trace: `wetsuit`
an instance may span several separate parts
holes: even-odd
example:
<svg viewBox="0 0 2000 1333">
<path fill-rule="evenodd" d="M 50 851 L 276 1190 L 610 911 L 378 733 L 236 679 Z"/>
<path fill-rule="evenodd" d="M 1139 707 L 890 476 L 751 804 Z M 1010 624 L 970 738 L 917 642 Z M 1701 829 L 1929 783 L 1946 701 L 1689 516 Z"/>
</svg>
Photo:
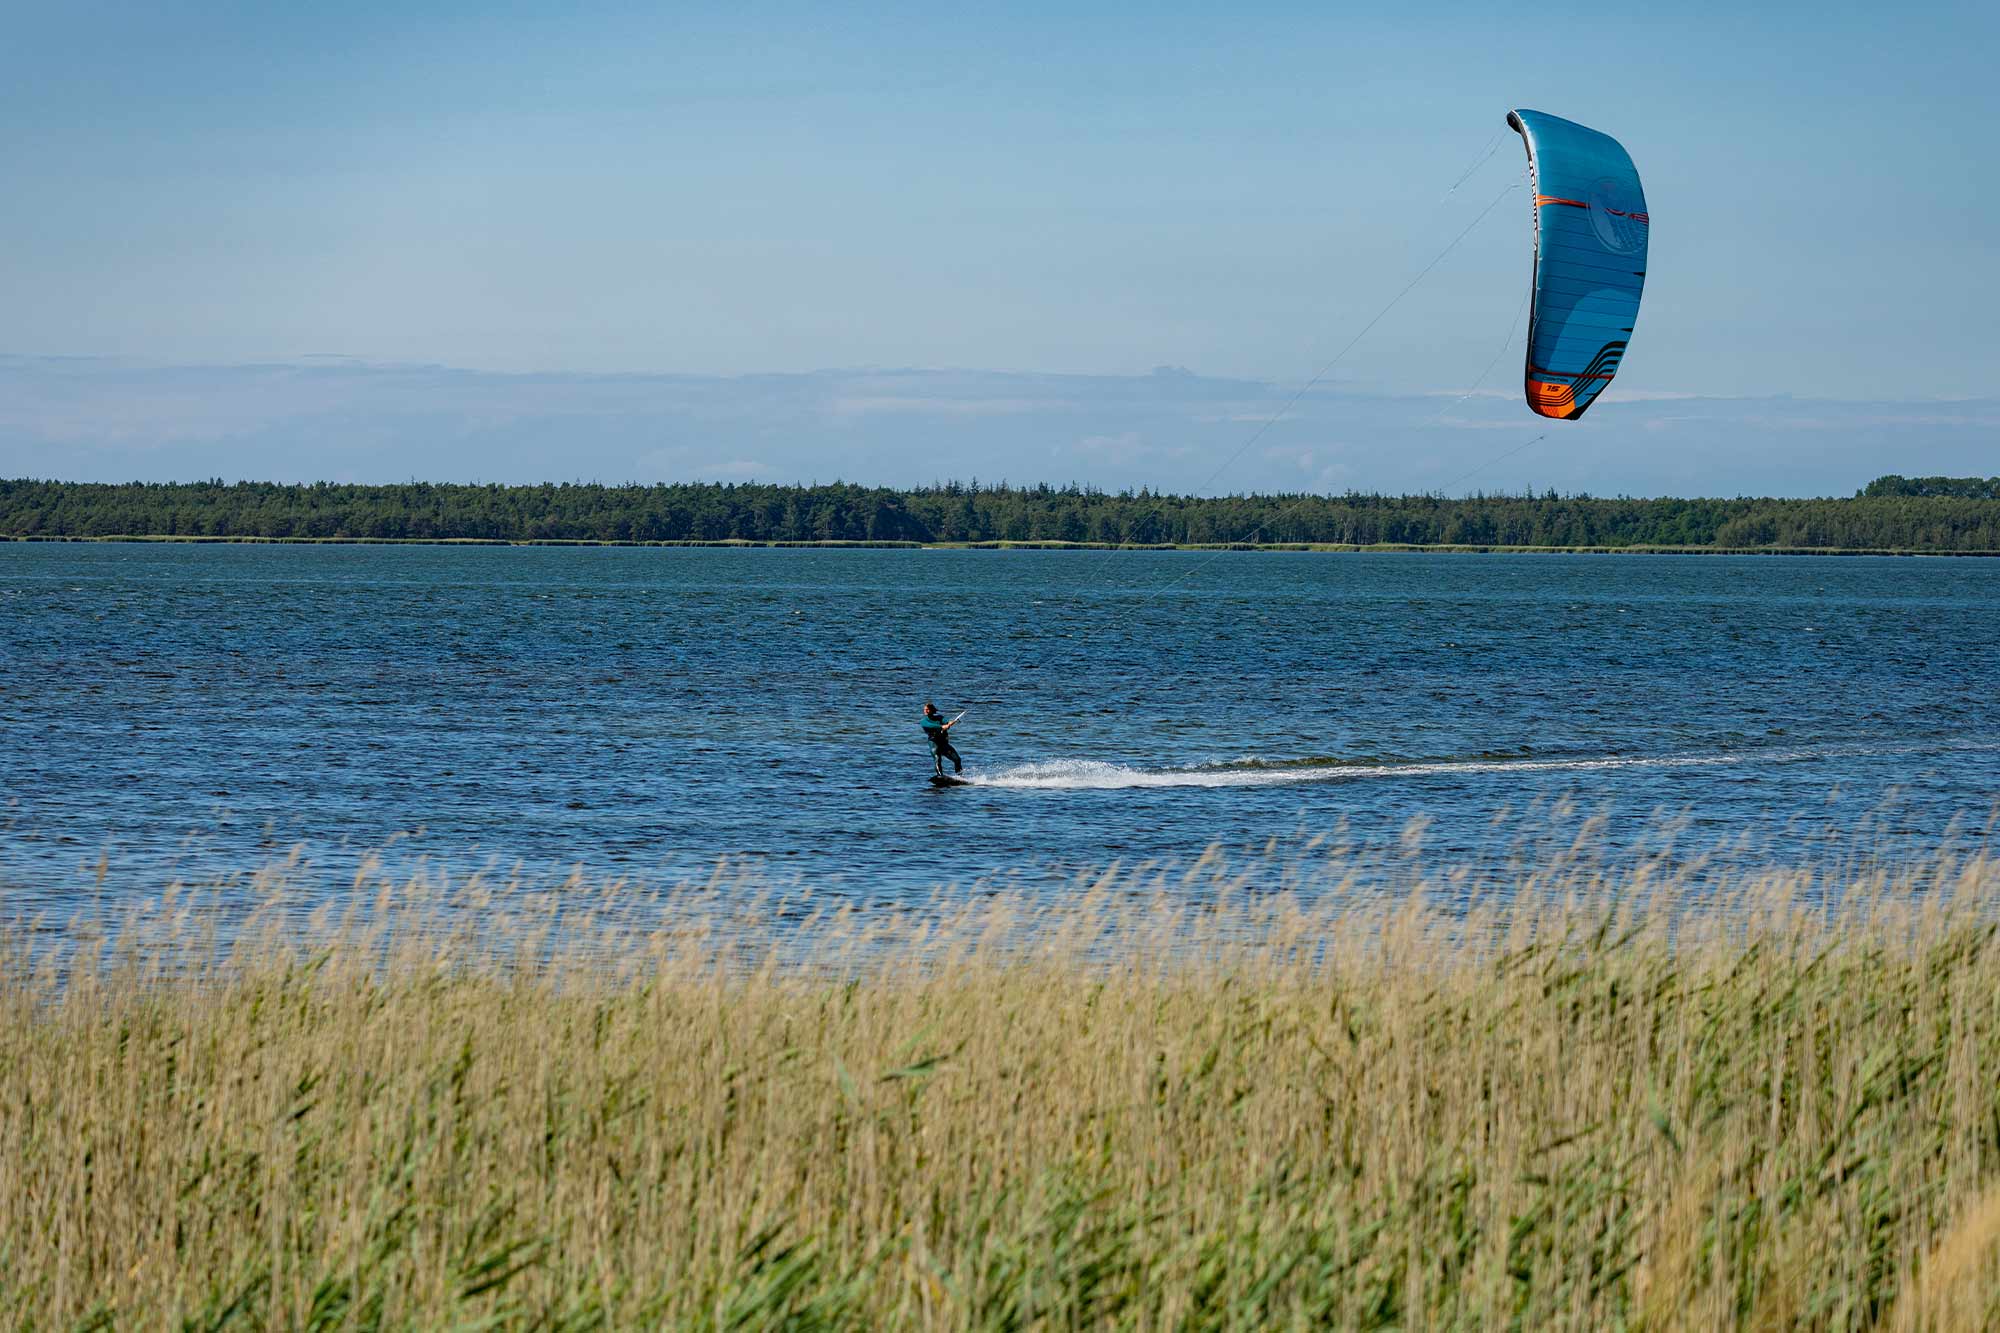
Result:
<svg viewBox="0 0 2000 1333">
<path fill-rule="evenodd" d="M 955 773 L 963 773 L 960 757 L 949 741 L 946 721 L 943 717 L 926 714 L 922 721 L 924 732 L 933 749 L 937 773 L 942 775 L 944 762 L 947 758 L 953 763 Z"/>
</svg>

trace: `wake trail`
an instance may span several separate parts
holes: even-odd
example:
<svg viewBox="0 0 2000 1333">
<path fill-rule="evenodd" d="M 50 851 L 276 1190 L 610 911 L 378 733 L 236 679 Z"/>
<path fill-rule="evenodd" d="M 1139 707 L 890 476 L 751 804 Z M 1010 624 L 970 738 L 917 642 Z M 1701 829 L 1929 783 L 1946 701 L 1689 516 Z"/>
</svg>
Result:
<svg viewBox="0 0 2000 1333">
<path fill-rule="evenodd" d="M 1796 763 L 1831 758 L 1996 750 L 2000 743 L 1946 742 L 1892 746 L 1865 744 L 1741 751 L 1728 753 L 1651 756 L 1608 756 L 1555 759 L 1480 759 L 1351 764 L 1310 763 L 1279 767 L 1218 764 L 1146 770 L 1094 760 L 1055 760 L 1023 764 L 989 775 L 968 776 L 968 785 L 1008 789 L 1109 790 L 1139 788 L 1225 788 L 1337 783 L 1361 780 L 1490 774 L 1716 767 L 1765 763 Z"/>
</svg>

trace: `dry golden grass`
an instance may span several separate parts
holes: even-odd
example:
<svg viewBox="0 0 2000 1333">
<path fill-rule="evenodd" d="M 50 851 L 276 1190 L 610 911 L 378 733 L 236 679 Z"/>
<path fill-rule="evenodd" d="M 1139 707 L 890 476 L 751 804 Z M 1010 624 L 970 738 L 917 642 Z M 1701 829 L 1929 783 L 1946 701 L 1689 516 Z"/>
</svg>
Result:
<svg viewBox="0 0 2000 1333">
<path fill-rule="evenodd" d="M 1186 873 L 1111 872 L 1057 906 L 1013 893 L 901 915 L 811 912 L 809 901 L 745 903 L 738 884 L 691 888 L 646 905 L 647 928 L 613 926 L 622 900 L 568 886 L 560 925 L 480 886 L 358 884 L 370 901 L 341 918 L 295 919 L 278 893 L 247 920 L 169 895 L 82 948 L 16 929 L 0 978 L 0 1320 L 22 1327 L 913 1327 L 1992 1327 L 2000 1315 L 2000 862 L 1946 851 L 1892 868 L 1704 874 L 1653 863 L 1625 872 L 1528 872 L 1501 906 L 1441 909 L 1446 886 L 1415 871 L 1392 900 L 1360 889 L 1344 850 L 1309 846 L 1288 867 L 1293 893 L 1251 893 L 1273 875 L 1210 856 Z"/>
</svg>

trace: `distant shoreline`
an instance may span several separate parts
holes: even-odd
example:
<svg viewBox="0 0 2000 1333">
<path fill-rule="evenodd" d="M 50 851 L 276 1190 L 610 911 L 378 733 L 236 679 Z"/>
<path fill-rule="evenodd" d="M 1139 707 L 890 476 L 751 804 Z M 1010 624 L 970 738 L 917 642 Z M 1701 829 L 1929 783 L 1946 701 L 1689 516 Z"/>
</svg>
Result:
<svg viewBox="0 0 2000 1333">
<path fill-rule="evenodd" d="M 2000 558 L 2000 550 L 1954 550 L 1930 548 L 1757 546 L 1417 544 L 1407 543 L 1358 544 L 1301 542 L 1243 543 L 1131 543 L 1006 540 L 951 542 L 864 540 L 793 541 L 744 539 L 664 540 L 353 537 L 291 537 L 160 534 L 95 535 L 0 534 L 0 543 L 32 543 L 305 545 L 663 548 L 962 550 L 1201 552 L 1232 553 L 1322 553 L 1648 555 L 1868 556 L 1887 557 Z"/>
<path fill-rule="evenodd" d="M 498 485 L 413 482 L 397 485 L 244 482 L 78 483 L 0 479 L 0 533 L 31 537 L 89 537 L 136 540 L 195 538 L 550 545 L 722 545 L 908 549 L 1590 552 L 1909 554 L 1934 553 L 2000 554 L 2000 478 L 1887 477 L 1844 499 L 1595 498 L 1590 496 L 1309 494 L 1181 496 L 1145 490 L 1110 493 L 1085 487 L 938 484 L 906 490 L 839 483 L 801 485 L 695 483 Z"/>
</svg>

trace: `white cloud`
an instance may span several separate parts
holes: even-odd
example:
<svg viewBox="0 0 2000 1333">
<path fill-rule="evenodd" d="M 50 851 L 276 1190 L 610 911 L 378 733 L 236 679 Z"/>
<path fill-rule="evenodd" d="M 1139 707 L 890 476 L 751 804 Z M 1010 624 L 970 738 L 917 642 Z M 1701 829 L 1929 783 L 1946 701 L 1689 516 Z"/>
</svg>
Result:
<svg viewBox="0 0 2000 1333">
<path fill-rule="evenodd" d="M 1008 416 L 1069 406 L 1061 400 L 1024 398 L 998 398 L 966 399 L 943 397 L 866 396 L 836 398 L 828 406 L 828 412 L 835 416 L 858 416 L 892 414 L 907 414 L 963 417 Z"/>
<path fill-rule="evenodd" d="M 1511 431 L 1534 430 L 1542 419 L 1536 418 L 1505 420 L 1475 420 L 1445 415 L 1435 419 L 1430 425 L 1451 430 L 1492 431 Z"/>
<path fill-rule="evenodd" d="M 1296 470 L 1301 473 L 1312 473 L 1319 456 L 1319 449 L 1312 447 L 1274 447 L 1261 450 L 1261 455 L 1266 461 Z"/>
<path fill-rule="evenodd" d="M 1139 431 L 1124 431 L 1115 433 L 1085 435 L 1077 439 L 1074 448 L 1076 453 L 1107 463 L 1127 465 L 1148 459 L 1158 461 L 1182 459 L 1193 451 L 1186 445 L 1159 446 L 1153 443 Z"/>
<path fill-rule="evenodd" d="M 652 450 L 634 459 L 638 479 L 650 481 L 684 481 L 688 480 L 727 481 L 770 480 L 779 474 L 765 461 L 748 458 L 705 458 L 688 446 Z"/>
<path fill-rule="evenodd" d="M 1653 390 L 1623 389 L 1615 386 L 1606 389 L 1600 397 L 1600 403 L 1666 401 L 1708 398 L 1712 396 L 1692 392 Z M 1733 400 L 1725 398 L 1711 398 L 1712 401 L 1725 402 Z"/>
<path fill-rule="evenodd" d="M 1765 416 L 1745 417 L 1745 421 L 1781 430 L 1796 431 L 1843 431 L 1864 429 L 1933 427 L 1993 430 L 2000 429 L 2000 415 L 1956 414 L 1912 411 L 1907 413 L 1858 413 L 1847 416 L 1822 415 L 1797 417 Z"/>
<path fill-rule="evenodd" d="M 727 461 L 696 464 L 691 472 L 697 479 L 712 480 L 745 480 L 770 477 L 775 474 L 768 465 L 760 461 L 739 459 Z"/>
<path fill-rule="evenodd" d="M 754 376 L 510 374 L 338 361 L 198 367 L 0 357 L 0 476 L 162 480 L 209 476 L 280 480 L 696 480 L 850 481 L 907 485 L 954 479 L 1078 482 L 1175 490 L 1410 489 L 1460 475 L 1545 430 L 1550 443 L 1519 460 L 1538 485 L 1637 494 L 1845 494 L 1882 472 L 1960 475 L 1991 470 L 2000 399 L 1907 402 L 1713 398 L 1666 392 L 1613 393 L 1581 424 L 1536 419 L 1511 391 L 1393 396 L 1332 390 L 1309 394 L 1272 421 L 1291 393 L 1285 385 L 1183 376 L 1093 376 L 873 369 Z"/>
</svg>

